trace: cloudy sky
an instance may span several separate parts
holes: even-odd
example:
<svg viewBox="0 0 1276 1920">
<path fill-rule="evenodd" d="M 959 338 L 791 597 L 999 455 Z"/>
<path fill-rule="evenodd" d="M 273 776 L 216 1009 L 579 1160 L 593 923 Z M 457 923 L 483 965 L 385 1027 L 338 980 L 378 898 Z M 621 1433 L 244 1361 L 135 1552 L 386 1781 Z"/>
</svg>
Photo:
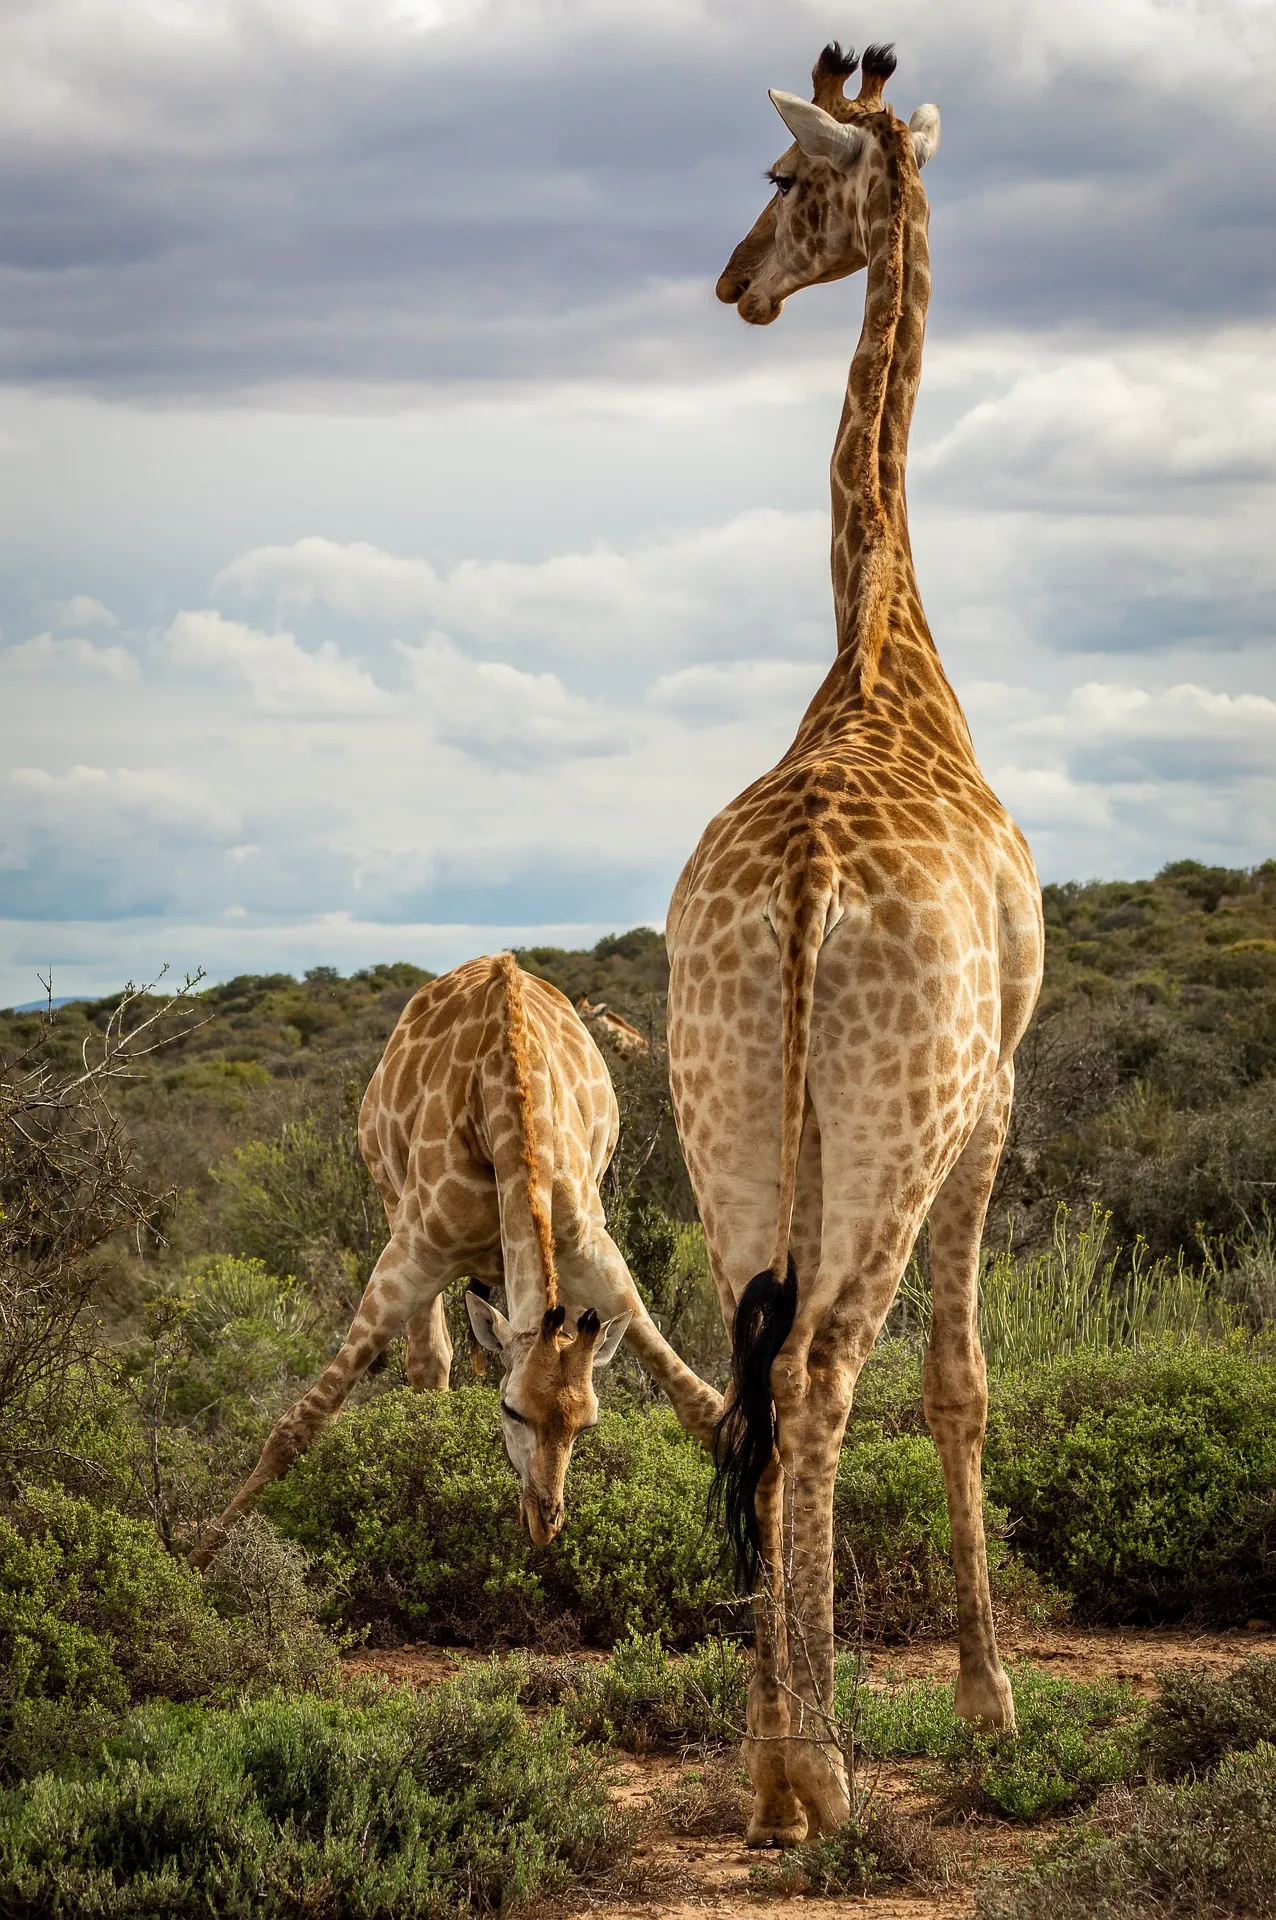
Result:
<svg viewBox="0 0 1276 1920">
<path fill-rule="evenodd" d="M 765 88 L 800 89 L 824 39 L 897 41 L 896 110 L 938 101 L 944 140 L 928 170 L 935 288 L 909 481 L 913 540 L 930 620 L 991 780 L 1030 836 L 1044 879 L 1145 874 L 1184 854 L 1238 865 L 1276 855 L 1276 247 L 1276 14 L 1265 0 L 885 0 L 872 12 L 778 0 L 0 0 L 6 111 L 0 130 L 0 714 L 0 1003 L 31 998 L 49 965 L 61 994 L 203 965 L 211 975 L 408 957 L 436 967 L 514 939 L 577 942 L 663 914 L 672 882 L 709 816 L 782 751 L 831 654 L 825 466 L 862 302 L 862 280 L 807 292 L 769 330 L 751 331 L 712 299 L 715 276 L 763 203 L 762 172 L 786 144 Z"/>
</svg>

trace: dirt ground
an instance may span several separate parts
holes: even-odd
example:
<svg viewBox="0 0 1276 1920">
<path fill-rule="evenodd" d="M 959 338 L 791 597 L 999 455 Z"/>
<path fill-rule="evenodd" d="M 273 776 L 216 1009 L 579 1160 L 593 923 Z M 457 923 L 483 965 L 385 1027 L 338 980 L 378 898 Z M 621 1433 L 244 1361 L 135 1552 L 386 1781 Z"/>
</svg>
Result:
<svg viewBox="0 0 1276 1920">
<path fill-rule="evenodd" d="M 885 1892 L 864 1898 L 785 1894 L 758 1887 L 756 1872 L 775 1857 L 751 1852 L 744 1845 L 742 1820 L 733 1814 L 730 1759 L 717 1762 L 719 1817 L 706 1820 L 709 1832 L 674 1832 L 667 1814 L 668 1799 L 702 1763 L 662 1754 L 616 1757 L 616 1794 L 643 1818 L 632 1867 L 619 1889 L 578 1903 L 596 1920 L 701 1920 L 709 1914 L 721 1920 L 756 1920 L 797 1900 L 805 1920 L 825 1920 L 861 1911 L 873 1920 L 965 1920 L 974 1912 L 974 1884 L 986 1869 L 1025 1862 L 1050 1834 L 1049 1822 L 1026 1829 L 992 1818 L 936 1828 L 936 1836 L 947 1859 L 946 1882 L 922 1893 Z M 1248 1629 L 1219 1633 L 1168 1628 L 1143 1630 L 1059 1629 L 1003 1634 L 1001 1644 L 1006 1664 L 1026 1664 L 1075 1679 L 1114 1678 L 1150 1693 L 1162 1668 L 1199 1663 L 1221 1673 L 1252 1657 L 1276 1658 L 1276 1626 L 1255 1620 Z M 382 1651 L 363 1651 L 347 1656 L 348 1670 L 381 1673 L 397 1681 L 425 1688 L 446 1678 L 474 1655 L 420 1643 Z M 956 1641 L 925 1641 L 901 1648 L 874 1650 L 866 1657 L 866 1681 L 871 1685 L 924 1676 L 951 1681 L 957 1670 Z M 908 1810 L 926 1817 L 932 1806 L 920 1777 L 927 1763 L 891 1763 L 862 1770 L 859 1781 Z M 585 1662 L 607 1656 L 586 1650 L 575 1656 Z"/>
</svg>

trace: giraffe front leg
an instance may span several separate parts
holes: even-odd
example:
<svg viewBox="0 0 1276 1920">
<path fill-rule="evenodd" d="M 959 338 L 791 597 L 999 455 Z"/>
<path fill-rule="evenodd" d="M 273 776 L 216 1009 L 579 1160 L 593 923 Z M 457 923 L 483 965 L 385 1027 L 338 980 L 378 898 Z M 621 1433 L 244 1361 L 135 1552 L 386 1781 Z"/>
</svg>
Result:
<svg viewBox="0 0 1276 1920">
<path fill-rule="evenodd" d="M 952 1541 L 959 1626 L 959 1672 L 955 1704 L 959 1717 L 995 1728 L 1013 1729 L 1015 1706 L 999 1656 L 990 1590 L 982 1510 L 981 1462 L 987 1410 L 986 1368 L 978 1330 L 978 1275 L 983 1226 L 1008 1123 L 1013 1089 L 1013 1068 L 1009 1063 L 1000 1070 L 992 1093 L 972 1135 L 931 1208 L 932 1327 L 922 1374 L 925 1415 L 943 1466 Z"/>
<path fill-rule="evenodd" d="M 420 1252 L 407 1237 L 394 1236 L 383 1251 L 372 1274 L 343 1346 L 306 1394 L 279 1418 L 266 1442 L 255 1469 L 187 1559 L 197 1570 L 207 1567 L 240 1516 L 249 1511 L 263 1488 L 283 1475 L 340 1407 L 374 1358 L 401 1332 L 408 1319 L 421 1308 L 423 1292 L 428 1292 L 432 1280 L 441 1289 L 447 1274 L 432 1275 Z"/>
<path fill-rule="evenodd" d="M 440 1291 L 428 1305 L 419 1309 L 407 1323 L 406 1371 L 409 1384 L 416 1391 L 445 1391 L 449 1388 L 453 1345 L 447 1325 L 444 1295 Z"/>
<path fill-rule="evenodd" d="M 559 1270 L 562 1289 L 575 1304 L 594 1307 L 604 1320 L 625 1313 L 633 1315 L 624 1339 L 648 1374 L 665 1393 L 681 1426 L 713 1453 L 717 1426 L 724 1409 L 723 1396 L 695 1373 L 677 1353 L 656 1326 L 637 1291 L 624 1258 L 601 1223 L 594 1223 L 577 1244 L 559 1247 Z"/>
</svg>

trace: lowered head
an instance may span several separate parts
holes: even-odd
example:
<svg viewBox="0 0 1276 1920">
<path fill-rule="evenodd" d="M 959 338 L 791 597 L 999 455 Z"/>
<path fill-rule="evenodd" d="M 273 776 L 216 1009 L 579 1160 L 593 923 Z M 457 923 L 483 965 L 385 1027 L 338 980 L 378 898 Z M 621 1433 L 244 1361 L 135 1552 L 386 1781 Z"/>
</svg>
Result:
<svg viewBox="0 0 1276 1920">
<path fill-rule="evenodd" d="M 767 172 L 774 193 L 748 235 L 738 244 L 717 284 L 718 299 L 735 306 L 743 319 L 754 325 L 767 325 L 777 317 L 787 296 L 806 286 L 839 280 L 867 265 L 869 234 L 869 187 L 885 166 L 921 168 L 939 143 L 939 110 L 931 104 L 918 108 L 905 130 L 881 97 L 883 85 L 897 64 L 891 47 L 869 47 L 862 58 L 862 88 L 853 102 L 844 97 L 844 81 L 861 63 L 835 41 L 823 50 L 813 70 L 813 100 L 774 90 L 769 95 L 794 141 Z"/>
<path fill-rule="evenodd" d="M 505 1369 L 501 1392 L 501 1422 L 506 1451 L 523 1487 L 519 1514 L 537 1546 L 550 1543 L 563 1526 L 565 1478 L 576 1434 L 597 1424 L 598 1404 L 593 1384 L 593 1371 L 610 1363 L 633 1317 L 628 1312 L 603 1323 L 591 1307 L 579 1316 L 574 1336 L 562 1332 L 566 1313 L 561 1303 L 547 1311 L 536 1329 L 516 1333 L 502 1315 L 485 1300 L 467 1290 L 466 1305 L 475 1336 L 482 1347 L 503 1357 Z"/>
</svg>

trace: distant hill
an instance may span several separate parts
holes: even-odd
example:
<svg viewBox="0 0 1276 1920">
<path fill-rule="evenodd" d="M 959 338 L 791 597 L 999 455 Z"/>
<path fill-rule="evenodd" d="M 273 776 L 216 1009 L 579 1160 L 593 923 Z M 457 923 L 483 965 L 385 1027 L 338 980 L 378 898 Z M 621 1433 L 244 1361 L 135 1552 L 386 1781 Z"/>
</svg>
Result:
<svg viewBox="0 0 1276 1920">
<path fill-rule="evenodd" d="M 1042 1238 L 1058 1201 L 1109 1205 L 1123 1235 L 1142 1234 L 1159 1250 L 1193 1245 L 1196 1232 L 1236 1233 L 1276 1204 L 1276 860 L 1245 871 L 1181 860 L 1147 881 L 1078 883 L 1045 887 L 1046 975 L 1038 1014 L 1018 1056 L 1018 1098 L 995 1211 L 1013 1213 L 1019 1237 Z M 407 961 L 341 975 L 332 968 L 239 978 L 192 996 L 191 1009 L 201 1024 L 165 1049 L 123 1102 L 149 1170 L 180 1187 L 207 1187 L 209 1166 L 247 1139 L 266 1136 L 300 1113 L 356 1098 L 408 997 L 431 975 Z M 604 1003 L 650 1033 L 659 1050 L 668 977 L 663 937 L 640 927 L 581 951 L 538 947 L 521 952 L 522 963 L 569 994 Z M 90 1029 L 103 1027 L 118 997 L 60 1004 L 52 1041 L 70 1065 Z M 0 1014 L 0 1056 L 13 1057 L 39 1033 L 38 1010 Z"/>
</svg>

